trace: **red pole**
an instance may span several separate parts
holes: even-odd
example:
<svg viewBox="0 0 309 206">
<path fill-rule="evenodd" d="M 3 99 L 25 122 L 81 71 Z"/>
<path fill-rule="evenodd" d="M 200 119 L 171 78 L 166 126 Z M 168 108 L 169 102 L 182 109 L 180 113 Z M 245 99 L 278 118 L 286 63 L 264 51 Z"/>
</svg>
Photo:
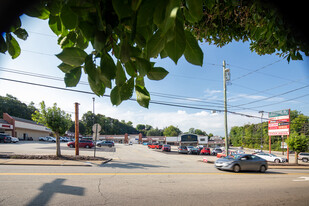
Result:
<svg viewBox="0 0 309 206">
<path fill-rule="evenodd" d="M 269 134 L 269 154 L 271 154 L 271 136 Z"/>
<path fill-rule="evenodd" d="M 79 114 L 79 110 L 78 105 L 80 104 L 76 102 L 75 105 L 75 155 L 78 156 L 79 154 L 79 117 L 78 119 Z"/>
</svg>

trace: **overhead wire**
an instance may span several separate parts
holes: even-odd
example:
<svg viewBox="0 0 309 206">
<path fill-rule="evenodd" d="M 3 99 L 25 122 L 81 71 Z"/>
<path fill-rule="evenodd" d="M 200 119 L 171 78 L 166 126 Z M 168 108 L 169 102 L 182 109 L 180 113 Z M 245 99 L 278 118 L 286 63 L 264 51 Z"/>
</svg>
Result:
<svg viewBox="0 0 309 206">
<path fill-rule="evenodd" d="M 91 92 L 80 90 L 65 88 L 58 87 L 49 85 L 41 84 L 30 82 L 5 78 L 0 77 L 1 80 L 9 81 L 19 83 L 48 88 L 66 91 L 75 92 L 86 94 L 95 95 L 93 92 Z M 161 105 L 176 107 L 182 108 L 193 109 L 204 110 L 209 111 L 213 111 L 214 109 L 212 108 L 208 108 L 193 106 L 182 105 L 174 103 L 158 101 L 154 100 L 150 100 L 150 104 L 154 104 Z M 256 118 L 260 119 L 262 118 L 257 116 L 245 114 L 237 112 L 229 111 L 230 110 L 226 111 L 231 114 L 243 116 L 251 118 Z M 138 101 L 134 98 L 130 98 L 129 101 Z M 215 111 L 224 112 L 224 110 L 220 110 L 216 109 L 215 110 Z M 110 97 L 110 95 L 107 95 L 105 94 L 101 96 Z M 269 119 L 264 118 L 267 120 Z"/>
</svg>

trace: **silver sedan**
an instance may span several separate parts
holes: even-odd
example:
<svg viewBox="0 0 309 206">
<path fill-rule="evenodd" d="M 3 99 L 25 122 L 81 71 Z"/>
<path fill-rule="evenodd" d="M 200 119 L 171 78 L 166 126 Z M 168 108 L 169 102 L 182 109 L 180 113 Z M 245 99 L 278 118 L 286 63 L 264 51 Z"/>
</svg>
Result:
<svg viewBox="0 0 309 206">
<path fill-rule="evenodd" d="M 234 157 L 228 156 L 224 158 L 217 159 L 215 162 L 215 167 L 220 170 L 230 170 L 235 172 L 246 171 L 259 171 L 263 173 L 268 169 L 268 166 L 267 161 L 257 156 L 248 154 L 241 154 L 239 155 L 235 155 Z"/>
</svg>

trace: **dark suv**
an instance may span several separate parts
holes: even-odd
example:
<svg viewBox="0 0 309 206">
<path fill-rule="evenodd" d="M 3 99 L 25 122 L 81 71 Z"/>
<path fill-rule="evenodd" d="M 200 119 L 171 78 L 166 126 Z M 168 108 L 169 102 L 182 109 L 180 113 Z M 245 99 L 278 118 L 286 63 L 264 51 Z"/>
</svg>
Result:
<svg viewBox="0 0 309 206">
<path fill-rule="evenodd" d="M 6 134 L 0 134 L 0 142 L 7 143 L 11 143 L 11 136 Z"/>
</svg>

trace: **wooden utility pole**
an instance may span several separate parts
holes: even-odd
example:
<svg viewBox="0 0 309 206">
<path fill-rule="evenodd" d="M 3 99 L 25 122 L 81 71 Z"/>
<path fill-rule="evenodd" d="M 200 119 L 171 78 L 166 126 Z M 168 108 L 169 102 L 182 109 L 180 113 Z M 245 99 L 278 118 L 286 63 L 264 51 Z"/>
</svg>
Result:
<svg viewBox="0 0 309 206">
<path fill-rule="evenodd" d="M 78 118 L 79 114 L 79 103 L 76 102 L 75 105 L 75 155 L 78 156 L 79 154 L 79 116 Z"/>
<path fill-rule="evenodd" d="M 223 61 L 223 80 L 224 96 L 224 117 L 225 133 L 225 153 L 227 157 L 229 154 L 228 150 L 229 150 L 228 132 L 227 117 L 227 103 L 226 86 L 226 82 L 229 81 L 229 69 L 226 69 L 226 63 L 227 62 Z"/>
</svg>

